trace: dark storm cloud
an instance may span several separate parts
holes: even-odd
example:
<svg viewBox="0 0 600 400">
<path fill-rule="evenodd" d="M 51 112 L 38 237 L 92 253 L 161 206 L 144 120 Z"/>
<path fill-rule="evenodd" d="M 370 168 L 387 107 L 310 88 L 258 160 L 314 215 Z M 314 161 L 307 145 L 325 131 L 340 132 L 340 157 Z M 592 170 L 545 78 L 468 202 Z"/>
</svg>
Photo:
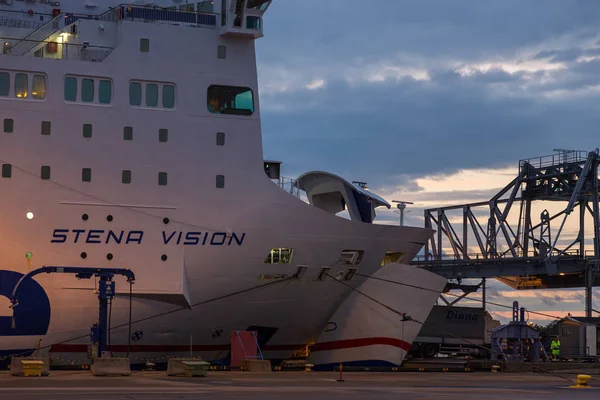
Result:
<svg viewBox="0 0 600 400">
<path fill-rule="evenodd" d="M 286 0 L 274 2 L 265 19 L 265 33 L 269 37 L 258 45 L 267 52 L 261 55 L 265 61 L 276 60 L 283 56 L 310 63 L 316 54 L 328 59 L 342 57 L 365 57 L 400 51 L 409 53 L 439 57 L 481 58 L 508 52 L 566 34 L 591 35 L 595 32 L 600 14 L 600 8 L 592 0 L 566 2 L 557 0 L 526 2 L 516 0 L 476 2 L 465 0 L 449 1 L 443 0 L 423 1 L 378 0 L 371 2 L 356 0 L 303 0 L 299 2 Z"/>
<path fill-rule="evenodd" d="M 559 92 L 586 88 L 600 84 L 600 60 L 577 62 L 578 57 L 597 54 L 592 45 L 600 30 L 597 26 L 600 8 L 591 1 L 561 2 L 557 1 L 537 2 L 504 1 L 479 3 L 467 1 L 417 1 L 379 0 L 366 6 L 364 2 L 345 0 L 303 0 L 300 8 L 297 2 L 274 2 L 265 19 L 265 37 L 257 41 L 265 157 L 284 160 L 283 171 L 286 176 L 296 176 L 308 170 L 327 170 L 350 179 L 367 181 L 373 187 L 416 189 L 412 178 L 428 174 L 449 174 L 459 169 L 516 166 L 519 159 L 548 154 L 554 147 L 592 149 L 598 146 L 597 129 L 600 119 L 597 109 L 599 95 L 544 97 L 550 90 Z M 530 61 L 562 63 L 567 66 L 559 71 L 533 71 L 525 69 L 510 73 L 496 66 L 459 75 L 460 66 L 498 59 L 513 59 L 518 66 Z M 303 86 L 316 79 L 324 79 L 323 87 L 310 91 Z M 521 49 L 541 49 L 524 58 L 516 55 Z M 427 71 L 428 79 L 419 79 L 412 69 Z M 289 84 L 292 89 L 276 90 L 277 83 Z M 275 71 L 282 75 L 273 83 Z"/>
</svg>

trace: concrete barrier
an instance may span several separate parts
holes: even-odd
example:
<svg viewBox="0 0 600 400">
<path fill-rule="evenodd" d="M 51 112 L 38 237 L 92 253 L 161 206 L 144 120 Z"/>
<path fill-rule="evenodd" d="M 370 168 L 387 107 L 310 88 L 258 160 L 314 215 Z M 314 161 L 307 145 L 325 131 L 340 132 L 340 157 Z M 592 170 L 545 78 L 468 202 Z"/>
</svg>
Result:
<svg viewBox="0 0 600 400">
<path fill-rule="evenodd" d="M 207 377 L 208 373 L 208 369 L 210 365 L 210 363 L 203 361 L 181 361 L 184 366 L 185 374 L 186 377 L 195 377 L 193 376 Z"/>
<path fill-rule="evenodd" d="M 94 358 L 91 368 L 91 371 L 94 376 L 131 376 L 130 363 L 130 358 L 110 357 L 105 358 Z"/>
<path fill-rule="evenodd" d="M 271 360 L 243 360 L 241 368 L 243 371 L 254 372 L 272 372 L 271 365 Z"/>
<path fill-rule="evenodd" d="M 194 358 L 169 358 L 168 361 L 167 376 L 180 376 L 185 375 L 185 370 L 184 366 L 183 361 L 192 362 L 203 362 L 202 358 L 198 357 Z"/>
<path fill-rule="evenodd" d="M 40 361 L 44 363 L 41 369 L 41 376 L 49 376 L 49 357 L 30 357 L 12 356 L 11 361 L 10 372 L 12 376 L 25 376 L 23 365 L 22 361 Z"/>
</svg>

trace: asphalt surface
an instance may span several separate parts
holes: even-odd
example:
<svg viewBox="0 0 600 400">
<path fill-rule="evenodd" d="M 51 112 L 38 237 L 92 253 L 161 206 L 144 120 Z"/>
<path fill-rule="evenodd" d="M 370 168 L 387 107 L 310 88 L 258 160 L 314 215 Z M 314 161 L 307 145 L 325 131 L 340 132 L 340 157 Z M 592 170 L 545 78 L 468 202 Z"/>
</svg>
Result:
<svg viewBox="0 0 600 400">
<path fill-rule="evenodd" d="M 165 372 L 135 372 L 129 377 L 94 377 L 88 371 L 74 372 L 52 371 L 49 377 L 13 377 L 7 372 L 0 372 L 0 399 L 37 400 L 54 400 L 67 398 L 92 400 L 123 399 L 157 400 L 162 399 L 305 399 L 317 400 L 349 399 L 408 399 L 412 400 L 437 399 L 515 399 L 600 399 L 600 376 L 597 371 L 592 376 L 589 389 L 571 389 L 569 380 L 545 374 L 471 373 L 354 373 L 344 373 L 344 382 L 337 382 L 339 375 L 335 373 L 295 372 L 252 373 L 246 372 L 209 372 L 209 377 L 203 378 L 167 377 Z M 576 375 L 569 373 L 561 376 L 574 380 Z"/>
</svg>

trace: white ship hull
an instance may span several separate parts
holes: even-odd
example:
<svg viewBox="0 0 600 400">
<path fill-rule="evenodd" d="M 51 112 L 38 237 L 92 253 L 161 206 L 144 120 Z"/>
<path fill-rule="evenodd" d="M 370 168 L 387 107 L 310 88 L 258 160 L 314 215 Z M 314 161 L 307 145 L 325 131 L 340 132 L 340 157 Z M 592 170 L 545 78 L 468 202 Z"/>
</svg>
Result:
<svg viewBox="0 0 600 400">
<path fill-rule="evenodd" d="M 382 267 L 353 292 L 346 299 L 334 314 L 313 348 L 307 363 L 312 364 L 315 370 L 332 370 L 342 364 L 347 367 L 400 367 L 414 340 L 417 336 L 446 283 L 446 279 L 414 266 L 393 263 Z M 398 282 L 405 285 L 398 285 L 391 282 Z"/>
<path fill-rule="evenodd" d="M 192 353 L 211 361 L 225 357 L 233 330 L 257 329 L 265 358 L 283 358 L 315 339 L 351 290 L 329 278 L 317 280 L 323 266 L 331 267 L 330 275 L 347 274 L 351 267 L 340 261 L 343 250 L 364 251 L 358 270 L 367 276 L 378 271 L 387 252 L 403 253 L 396 261 L 408 263 L 432 234 L 431 230 L 370 224 L 371 196 L 334 179 L 342 198 L 326 211 L 308 204 L 277 186 L 266 176 L 263 159 L 254 39 L 262 36 L 262 23 L 255 24 L 269 3 L 245 11 L 248 18 L 236 18 L 248 2 L 214 1 L 215 15 L 121 6 L 98 19 L 61 14 L 25 41 L 13 40 L 0 57 L 0 122 L 4 122 L 4 132 L 0 132 L 0 255 L 0 299 L 7 300 L 20 276 L 44 265 L 131 269 L 136 277 L 132 292 L 131 348 L 129 343 L 129 287 L 123 278 L 116 277 L 117 296 L 113 303 L 111 321 L 111 343 L 114 355 L 124 355 L 129 348 L 133 359 L 142 362 Z M 95 280 L 77 280 L 73 275 L 38 275 L 21 289 L 13 327 L 8 300 L 0 317 L 0 350 L 6 354 L 35 349 L 41 340 L 41 350 L 66 363 L 86 361 L 90 327 L 99 319 Z M 266 257 L 275 248 L 294 249 L 289 263 L 267 264 Z M 307 268 L 301 279 L 290 279 L 236 295 L 231 294 L 296 274 L 300 265 Z M 81 1 L 65 0 L 58 12 L 81 11 Z M 334 215 L 341 204 L 351 210 L 352 221 Z M 364 280 L 356 276 L 346 283 L 357 287 Z M 33 15 L 49 4 L 31 4 Z M 252 26 L 234 27 L 235 20 Z M 43 82 L 43 91 L 31 82 Z"/>
</svg>

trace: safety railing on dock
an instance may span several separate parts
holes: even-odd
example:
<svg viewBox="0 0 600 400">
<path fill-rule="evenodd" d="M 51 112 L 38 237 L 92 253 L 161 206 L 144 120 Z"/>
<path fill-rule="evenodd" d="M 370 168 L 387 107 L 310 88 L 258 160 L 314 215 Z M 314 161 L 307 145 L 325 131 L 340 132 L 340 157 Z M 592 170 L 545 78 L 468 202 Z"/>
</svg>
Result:
<svg viewBox="0 0 600 400">
<path fill-rule="evenodd" d="M 548 255 L 542 255 L 533 251 L 529 251 L 526 255 L 521 253 L 514 257 L 509 253 L 501 253 L 494 257 L 480 253 L 466 253 L 467 257 L 461 256 L 456 256 L 452 254 L 445 255 L 436 259 L 431 254 L 427 257 L 424 255 L 418 255 L 413 260 L 413 264 L 425 264 L 430 265 L 443 264 L 447 265 L 453 263 L 457 264 L 479 262 L 490 262 L 494 261 L 501 262 L 505 260 L 509 262 L 513 262 L 518 259 L 545 259 Z M 595 259 L 593 250 L 586 250 L 584 254 L 581 256 L 579 250 L 575 249 L 564 251 L 554 250 L 551 257 L 560 257 L 564 260 L 566 258 L 580 258 L 590 260 Z"/>
<path fill-rule="evenodd" d="M 31 50 L 36 49 L 32 54 L 33 57 L 46 58 L 60 60 L 72 60 L 96 62 L 101 62 L 113 51 L 113 47 L 60 43 L 53 41 L 44 41 L 24 39 L 23 41 L 29 45 Z M 13 54 L 14 49 L 7 48 L 4 49 L 3 53 L 8 55 Z M 6 38 L 0 37 L 0 41 L 14 41 L 14 38 Z"/>
<path fill-rule="evenodd" d="M 527 159 L 519 160 L 519 166 L 521 167 L 525 164 L 529 164 L 536 168 L 541 168 L 559 165 L 564 164 L 576 163 L 580 163 L 585 162 L 588 156 L 588 152 L 584 151 L 570 150 L 564 150 L 551 155 L 544 156 Z"/>
</svg>

